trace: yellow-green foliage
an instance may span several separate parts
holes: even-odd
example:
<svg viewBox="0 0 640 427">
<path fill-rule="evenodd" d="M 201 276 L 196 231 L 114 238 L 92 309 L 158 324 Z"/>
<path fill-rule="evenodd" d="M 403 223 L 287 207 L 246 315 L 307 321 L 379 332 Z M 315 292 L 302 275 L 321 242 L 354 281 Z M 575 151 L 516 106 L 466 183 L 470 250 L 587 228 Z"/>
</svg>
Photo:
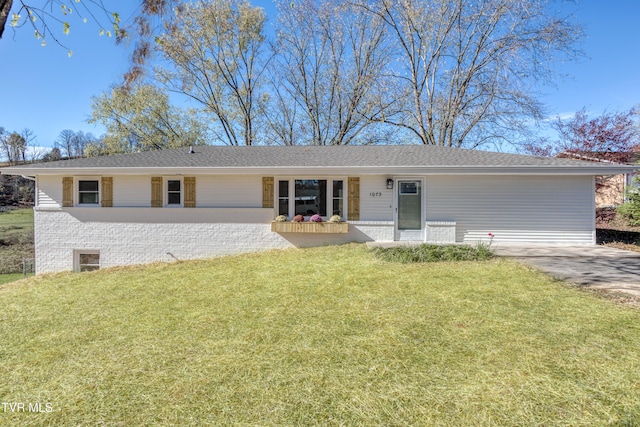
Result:
<svg viewBox="0 0 640 427">
<path fill-rule="evenodd" d="M 39 402 L 53 405 L 50 413 L 0 413 L 0 425 L 300 425 L 399 426 L 542 425 L 565 426 L 636 425 L 640 420 L 640 312 L 571 288 L 513 262 L 500 259 L 482 262 L 403 264 L 381 261 L 361 245 L 278 251 L 210 260 L 38 277 L 0 287 L 0 358 L 3 370 L 0 392 L 3 402 Z"/>
<path fill-rule="evenodd" d="M 627 202 L 626 202 L 618 207 L 618 213 L 627 219 L 631 225 L 640 226 L 640 176 L 633 179 L 636 186 L 630 188 L 627 194 Z"/>
</svg>

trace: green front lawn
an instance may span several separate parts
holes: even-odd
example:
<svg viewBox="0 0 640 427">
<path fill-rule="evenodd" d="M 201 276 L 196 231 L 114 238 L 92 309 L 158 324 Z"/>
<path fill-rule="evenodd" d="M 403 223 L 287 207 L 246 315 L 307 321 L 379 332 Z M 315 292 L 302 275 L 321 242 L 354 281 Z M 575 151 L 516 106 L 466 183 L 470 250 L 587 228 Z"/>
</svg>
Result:
<svg viewBox="0 0 640 427">
<path fill-rule="evenodd" d="M 11 282 L 19 280 L 24 278 L 23 273 L 12 273 L 10 274 L 0 274 L 0 285 Z"/>
<path fill-rule="evenodd" d="M 638 425 L 640 420 L 640 312 L 571 288 L 513 262 L 499 259 L 482 262 L 403 264 L 380 261 L 361 244 L 335 247 L 279 251 L 210 260 L 38 277 L 0 287 L 0 360 L 3 370 L 0 392 L 2 402 L 40 402 L 43 413 L 0 411 L 0 425 L 380 425 L 388 426 L 551 425 L 555 426 Z"/>
<path fill-rule="evenodd" d="M 0 212 L 0 276 L 9 274 L 22 272 L 22 264 L 23 258 L 34 258 L 34 220 L 32 208 L 27 208 Z M 3 278 L 0 277 L 0 283 L 3 283 Z"/>
</svg>

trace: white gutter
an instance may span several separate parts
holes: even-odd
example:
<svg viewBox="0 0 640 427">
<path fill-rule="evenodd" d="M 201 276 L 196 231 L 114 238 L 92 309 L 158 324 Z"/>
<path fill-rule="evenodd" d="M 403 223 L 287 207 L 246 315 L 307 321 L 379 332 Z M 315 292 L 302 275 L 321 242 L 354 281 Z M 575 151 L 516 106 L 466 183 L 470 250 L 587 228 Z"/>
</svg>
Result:
<svg viewBox="0 0 640 427">
<path fill-rule="evenodd" d="M 10 175 L 29 175 L 33 176 L 44 175 L 173 175 L 342 175 L 377 175 L 384 174 L 395 175 L 399 174 L 412 175 L 613 175 L 631 173 L 635 170 L 640 169 L 640 165 L 597 164 L 592 165 L 570 166 L 563 165 L 543 166 L 534 165 L 518 166 L 430 166 L 378 167 L 371 166 L 361 167 L 353 166 L 311 167 L 307 166 L 289 167 L 115 167 L 93 168 L 25 168 L 15 167 L 0 169 L 0 173 Z"/>
</svg>

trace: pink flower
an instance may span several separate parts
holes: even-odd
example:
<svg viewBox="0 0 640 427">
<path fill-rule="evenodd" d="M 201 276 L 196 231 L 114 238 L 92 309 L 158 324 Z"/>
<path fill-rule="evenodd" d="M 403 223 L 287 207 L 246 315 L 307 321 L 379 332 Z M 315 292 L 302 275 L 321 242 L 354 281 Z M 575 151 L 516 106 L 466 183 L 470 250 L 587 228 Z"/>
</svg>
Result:
<svg viewBox="0 0 640 427">
<path fill-rule="evenodd" d="M 310 219 L 311 222 L 321 222 L 323 221 L 320 215 L 316 214 L 314 214 Z"/>
<path fill-rule="evenodd" d="M 491 238 L 495 237 L 494 236 L 494 234 L 490 232 L 489 231 L 488 236 Z"/>
</svg>

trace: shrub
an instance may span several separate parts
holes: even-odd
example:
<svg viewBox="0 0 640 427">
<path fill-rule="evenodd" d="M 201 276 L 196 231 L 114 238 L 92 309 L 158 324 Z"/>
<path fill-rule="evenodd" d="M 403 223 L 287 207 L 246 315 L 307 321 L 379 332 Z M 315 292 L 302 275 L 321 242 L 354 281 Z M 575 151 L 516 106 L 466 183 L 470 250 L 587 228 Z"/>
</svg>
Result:
<svg viewBox="0 0 640 427">
<path fill-rule="evenodd" d="M 403 246 L 391 248 L 375 248 L 374 252 L 377 257 L 383 260 L 392 262 L 407 263 L 437 262 L 448 261 L 480 261 L 487 260 L 495 256 L 489 245 L 482 243 L 478 243 L 475 247 L 466 245 L 444 245 L 424 244 L 417 246 Z"/>
<path fill-rule="evenodd" d="M 622 216 L 628 219 L 629 224 L 635 226 L 640 226 L 640 177 L 636 177 L 634 180 L 638 186 L 638 188 L 633 188 L 628 191 L 627 196 L 628 201 L 625 203 L 619 206 L 617 212 Z"/>
</svg>

